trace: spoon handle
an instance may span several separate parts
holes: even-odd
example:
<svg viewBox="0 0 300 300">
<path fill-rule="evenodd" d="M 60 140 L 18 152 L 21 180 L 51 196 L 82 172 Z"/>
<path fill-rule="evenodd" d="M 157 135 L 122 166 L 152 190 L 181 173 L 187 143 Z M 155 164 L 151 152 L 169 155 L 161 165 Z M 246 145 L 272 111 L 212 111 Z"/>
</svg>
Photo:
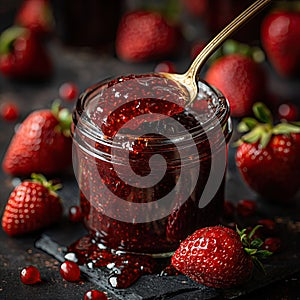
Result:
<svg viewBox="0 0 300 300">
<path fill-rule="evenodd" d="M 190 78 L 197 78 L 203 65 L 214 51 L 234 32 L 242 25 L 248 21 L 252 17 L 257 13 L 263 9 L 271 0 L 257 0 L 231 22 L 211 40 L 200 53 L 195 59 L 191 65 L 186 73 Z"/>
</svg>

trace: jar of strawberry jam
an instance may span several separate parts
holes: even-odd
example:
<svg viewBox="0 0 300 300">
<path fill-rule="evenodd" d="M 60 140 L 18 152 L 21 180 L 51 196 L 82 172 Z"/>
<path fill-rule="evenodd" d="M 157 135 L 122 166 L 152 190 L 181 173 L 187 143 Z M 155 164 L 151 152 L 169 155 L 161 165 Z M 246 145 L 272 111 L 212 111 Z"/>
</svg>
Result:
<svg viewBox="0 0 300 300">
<path fill-rule="evenodd" d="M 219 223 L 223 208 L 227 150 L 227 146 L 232 130 L 228 102 L 220 92 L 202 81 L 198 83 L 199 91 L 197 99 L 190 105 L 186 106 L 187 90 L 175 82 L 164 77 L 163 73 L 154 74 L 131 75 L 103 81 L 87 89 L 79 98 L 73 116 L 73 156 L 74 168 L 80 190 L 80 201 L 84 217 L 84 222 L 89 232 L 102 247 L 134 253 L 145 253 L 157 256 L 167 256 L 178 247 L 179 243 L 198 228 Z"/>
</svg>

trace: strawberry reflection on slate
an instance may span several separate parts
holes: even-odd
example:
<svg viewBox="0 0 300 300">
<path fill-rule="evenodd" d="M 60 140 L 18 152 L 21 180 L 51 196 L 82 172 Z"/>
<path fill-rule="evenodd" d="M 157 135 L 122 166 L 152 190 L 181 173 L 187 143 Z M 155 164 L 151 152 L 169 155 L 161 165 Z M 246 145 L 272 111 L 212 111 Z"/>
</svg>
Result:
<svg viewBox="0 0 300 300">
<path fill-rule="evenodd" d="M 231 129 L 227 101 L 210 87 L 204 84 L 207 89 L 194 103 L 193 107 L 184 108 L 187 90 L 160 74 L 131 75 L 101 82 L 86 90 L 79 99 L 73 118 L 74 166 L 80 189 L 80 200 L 85 224 L 90 234 L 69 247 L 68 251 L 75 254 L 80 263 L 92 263 L 93 267 L 107 268 L 110 273 L 109 280 L 112 285 L 119 288 L 127 287 L 145 273 L 155 273 L 160 271 L 153 257 L 168 257 L 178 247 L 179 243 L 198 228 L 219 223 L 222 212 L 224 196 L 224 176 L 225 170 L 221 170 L 223 179 L 215 194 L 206 206 L 199 208 L 199 201 L 210 175 L 212 155 L 211 144 L 225 147 L 231 134 Z M 210 142 L 202 125 L 207 123 L 216 116 L 222 130 L 218 130 L 212 126 L 208 126 L 213 132 L 214 140 Z M 175 196 L 171 200 L 167 209 L 155 203 L 173 191 Z M 154 186 L 140 187 L 138 179 L 153 176 Z M 152 211 L 140 209 L 139 204 L 151 203 L 160 217 L 153 218 Z M 120 156 L 113 160 L 114 147 L 119 151 L 125 149 L 128 154 L 127 162 Z M 152 157 L 158 154 L 163 158 L 166 166 L 157 162 L 151 163 Z M 119 205 L 121 200 L 131 204 L 130 209 L 124 209 Z M 165 171 L 162 177 L 152 171 L 164 167 Z M 193 147 L 197 153 L 180 151 Z M 130 171 L 134 172 L 136 181 L 129 179 Z M 191 153 L 180 157 L 180 153 Z M 185 170 L 189 176 L 182 176 Z"/>
</svg>

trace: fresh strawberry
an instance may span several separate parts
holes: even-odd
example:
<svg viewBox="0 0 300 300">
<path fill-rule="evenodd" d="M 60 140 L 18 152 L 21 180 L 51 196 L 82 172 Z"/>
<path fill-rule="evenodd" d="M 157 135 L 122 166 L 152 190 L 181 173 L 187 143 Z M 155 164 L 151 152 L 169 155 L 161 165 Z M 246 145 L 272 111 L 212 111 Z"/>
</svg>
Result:
<svg viewBox="0 0 300 300">
<path fill-rule="evenodd" d="M 256 62 L 251 58 L 245 55 L 238 53 L 233 53 L 221 57 L 214 62 L 209 68 L 205 76 L 206 81 L 220 90 L 229 101 L 231 109 L 231 115 L 234 117 L 240 117 L 245 116 L 251 113 L 251 109 L 254 103 L 264 98 L 265 92 L 265 74 L 259 63 Z"/>
<path fill-rule="evenodd" d="M 28 80 L 40 80 L 48 78 L 52 72 L 52 62 L 46 50 L 43 45 L 34 33 L 27 29 L 19 27 L 11 27 L 3 32 L 0 37 L 0 70 L 4 76 L 15 79 Z"/>
<path fill-rule="evenodd" d="M 25 27 L 29 29 L 34 32 L 40 36 L 44 36 L 49 34 L 52 30 L 53 26 L 53 17 L 50 4 L 48 0 L 24 0 L 19 9 L 16 15 L 15 19 L 15 23 L 20 26 Z"/>
<path fill-rule="evenodd" d="M 51 225 L 58 221 L 62 215 L 62 206 L 60 198 L 55 191 L 61 186 L 59 185 L 53 185 L 51 181 L 48 182 L 45 177 L 39 174 L 32 174 L 33 179 L 24 181 L 17 186 L 12 192 L 6 205 L 2 219 L 2 228 L 9 236 L 21 235 L 41 229 Z"/>
<path fill-rule="evenodd" d="M 70 135 L 70 131 L 71 117 L 69 112 L 66 108 L 60 109 L 56 103 L 51 110 L 47 109 L 35 111 L 28 115 L 28 116 L 19 127 L 8 148 L 3 161 L 3 169 L 6 173 L 17 176 L 26 176 L 35 173 L 51 174 L 60 172 L 70 165 L 72 160 L 72 143 Z"/>
<path fill-rule="evenodd" d="M 199 229 L 182 242 L 174 254 L 171 261 L 173 266 L 179 271 L 186 275 L 197 282 L 215 288 L 227 288 L 241 284 L 248 280 L 251 275 L 254 263 L 261 267 L 262 266 L 258 259 L 270 255 L 270 252 L 259 249 L 264 242 L 258 239 L 254 240 L 251 239 L 257 227 L 247 235 L 244 230 L 237 232 L 229 228 L 221 226 L 214 226 Z"/>
<path fill-rule="evenodd" d="M 279 200 L 283 202 L 294 196 L 300 187 L 300 155 L 300 124 L 283 122 L 273 126 L 273 122 L 271 113 L 263 103 L 256 103 L 253 108 L 254 114 L 258 120 L 251 118 L 244 118 L 237 129 L 241 132 L 247 132 L 238 142 L 238 148 L 236 154 L 236 164 L 242 176 L 247 184 L 255 191 L 262 196 L 271 200 Z"/>
<path fill-rule="evenodd" d="M 300 74 L 300 39 L 299 41 L 300 33 L 300 15 L 299 4 L 286 2 L 285 5 L 289 4 L 289 8 L 279 8 L 269 13 L 264 20 L 261 27 L 261 41 L 268 58 L 274 68 L 281 76 L 288 77 Z M 297 4 L 298 8 L 295 8 Z"/>
<path fill-rule="evenodd" d="M 130 12 L 124 15 L 121 20 L 118 29 L 116 39 L 116 52 L 119 58 L 125 61 L 132 62 L 138 62 L 147 61 L 155 59 L 162 59 L 174 55 L 178 48 L 180 41 L 179 35 L 180 36 L 178 27 L 172 25 L 160 14 L 155 12 L 141 11 L 133 11 L 135 12 Z"/>
</svg>

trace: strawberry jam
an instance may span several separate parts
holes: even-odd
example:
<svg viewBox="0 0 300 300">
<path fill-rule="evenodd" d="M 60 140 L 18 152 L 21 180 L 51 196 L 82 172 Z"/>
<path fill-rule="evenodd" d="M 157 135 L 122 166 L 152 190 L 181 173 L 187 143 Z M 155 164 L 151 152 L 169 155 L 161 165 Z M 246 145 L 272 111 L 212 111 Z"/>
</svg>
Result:
<svg viewBox="0 0 300 300">
<path fill-rule="evenodd" d="M 218 224 L 222 213 L 224 197 L 224 181 L 226 166 L 226 146 L 231 134 L 231 126 L 227 101 L 220 93 L 203 82 L 199 82 L 199 95 L 192 105 L 185 107 L 188 91 L 183 87 L 159 73 L 155 74 L 131 75 L 102 82 L 86 90 L 79 99 L 73 117 L 73 156 L 74 168 L 80 190 L 80 202 L 84 219 L 89 235 L 70 246 L 69 251 L 74 252 L 80 263 L 87 263 L 93 260 L 93 267 L 118 268 L 112 271 L 109 282 L 116 287 L 127 287 L 143 274 L 157 272 L 153 257 L 168 257 L 176 250 L 180 242 L 200 227 Z"/>
</svg>

